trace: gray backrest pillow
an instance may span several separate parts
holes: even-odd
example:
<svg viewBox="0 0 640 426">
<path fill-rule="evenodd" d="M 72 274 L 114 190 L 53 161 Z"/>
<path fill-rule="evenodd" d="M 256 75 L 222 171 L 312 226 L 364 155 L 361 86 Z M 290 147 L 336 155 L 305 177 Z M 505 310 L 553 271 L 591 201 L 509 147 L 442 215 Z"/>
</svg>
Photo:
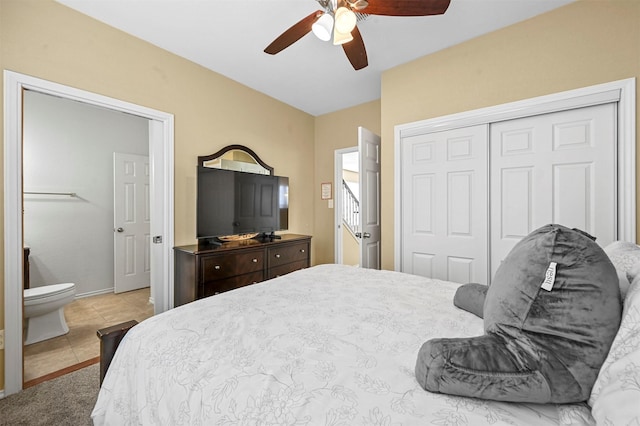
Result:
<svg viewBox="0 0 640 426">
<path fill-rule="evenodd" d="M 586 233 L 559 225 L 548 225 L 531 233 L 515 246 L 499 267 L 491 285 L 487 290 L 483 310 L 485 334 L 477 337 L 433 339 L 425 343 L 419 351 L 416 367 L 416 379 L 428 391 L 496 400 L 543 403 L 567 403 L 587 400 L 600 368 L 606 357 L 620 322 L 621 306 L 617 272 L 604 251 Z M 483 291 L 470 285 L 466 290 Z M 472 312 L 479 311 L 477 305 Z"/>
</svg>

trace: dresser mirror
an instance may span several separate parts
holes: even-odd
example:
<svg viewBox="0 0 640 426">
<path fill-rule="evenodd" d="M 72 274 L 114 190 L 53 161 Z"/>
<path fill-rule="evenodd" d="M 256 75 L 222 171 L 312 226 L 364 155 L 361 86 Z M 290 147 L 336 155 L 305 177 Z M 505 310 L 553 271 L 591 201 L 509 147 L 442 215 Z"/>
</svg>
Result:
<svg viewBox="0 0 640 426">
<path fill-rule="evenodd" d="M 198 157 L 198 165 L 205 167 L 246 172 L 267 175 L 272 175 L 274 169 L 262 161 L 254 151 L 242 145 L 229 145 L 215 153 L 210 155 Z"/>
</svg>

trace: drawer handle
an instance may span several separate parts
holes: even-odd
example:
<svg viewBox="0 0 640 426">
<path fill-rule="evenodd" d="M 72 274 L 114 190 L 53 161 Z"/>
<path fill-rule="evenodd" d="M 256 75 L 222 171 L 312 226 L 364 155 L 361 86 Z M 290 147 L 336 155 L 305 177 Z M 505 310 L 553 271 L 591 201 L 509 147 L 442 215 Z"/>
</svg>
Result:
<svg viewBox="0 0 640 426">
<path fill-rule="evenodd" d="M 280 254 L 276 254 L 275 256 L 276 258 L 280 258 L 282 256 Z"/>
<path fill-rule="evenodd" d="M 301 249 L 300 251 L 301 253 L 305 253 L 305 249 Z"/>
<path fill-rule="evenodd" d="M 215 264 L 214 269 L 219 270 L 221 268 L 220 265 L 216 265 Z"/>
<path fill-rule="evenodd" d="M 257 263 L 259 261 L 255 258 L 253 259 L 252 260 L 253 263 Z"/>
</svg>

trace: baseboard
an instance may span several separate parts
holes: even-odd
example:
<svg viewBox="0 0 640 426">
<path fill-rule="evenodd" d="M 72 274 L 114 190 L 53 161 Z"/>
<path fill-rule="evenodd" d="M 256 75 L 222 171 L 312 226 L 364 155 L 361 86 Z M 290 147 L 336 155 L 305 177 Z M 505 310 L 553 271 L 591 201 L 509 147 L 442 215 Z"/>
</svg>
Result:
<svg viewBox="0 0 640 426">
<path fill-rule="evenodd" d="M 89 297 L 105 294 L 109 294 L 114 293 L 115 290 L 113 286 L 109 288 L 103 289 L 84 293 L 78 294 L 75 295 L 75 299 L 79 299 Z M 153 305 L 153 300 L 150 296 L 150 301 Z"/>
<path fill-rule="evenodd" d="M 0 389 L 0 399 L 6 398 L 5 397 L 5 393 L 3 388 L 1 391 Z"/>
<path fill-rule="evenodd" d="M 93 291 L 75 295 L 75 299 L 79 299 L 94 296 L 105 294 L 113 293 L 115 288 L 111 287 L 109 288 L 103 289 L 95 291 Z"/>
</svg>

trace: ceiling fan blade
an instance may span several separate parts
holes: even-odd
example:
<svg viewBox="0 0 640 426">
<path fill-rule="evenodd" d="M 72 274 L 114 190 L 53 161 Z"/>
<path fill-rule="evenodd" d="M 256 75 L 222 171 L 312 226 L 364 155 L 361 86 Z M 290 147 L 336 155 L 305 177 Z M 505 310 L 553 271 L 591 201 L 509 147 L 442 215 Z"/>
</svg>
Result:
<svg viewBox="0 0 640 426">
<path fill-rule="evenodd" d="M 291 45 L 297 41 L 312 30 L 312 25 L 325 13 L 319 9 L 298 22 L 285 31 L 268 46 L 265 48 L 264 52 L 272 55 L 278 53 Z"/>
<path fill-rule="evenodd" d="M 398 16 L 423 16 L 444 14 L 450 4 L 450 0 L 397 0 L 393 1 L 387 0 L 368 0 L 368 6 L 362 10 L 362 13 L 375 15 Z"/>
<path fill-rule="evenodd" d="M 351 33 L 353 40 L 349 42 L 342 45 L 344 51 L 347 57 L 355 70 L 359 70 L 368 66 L 368 61 L 365 46 L 360 32 L 357 25 Z"/>
</svg>

